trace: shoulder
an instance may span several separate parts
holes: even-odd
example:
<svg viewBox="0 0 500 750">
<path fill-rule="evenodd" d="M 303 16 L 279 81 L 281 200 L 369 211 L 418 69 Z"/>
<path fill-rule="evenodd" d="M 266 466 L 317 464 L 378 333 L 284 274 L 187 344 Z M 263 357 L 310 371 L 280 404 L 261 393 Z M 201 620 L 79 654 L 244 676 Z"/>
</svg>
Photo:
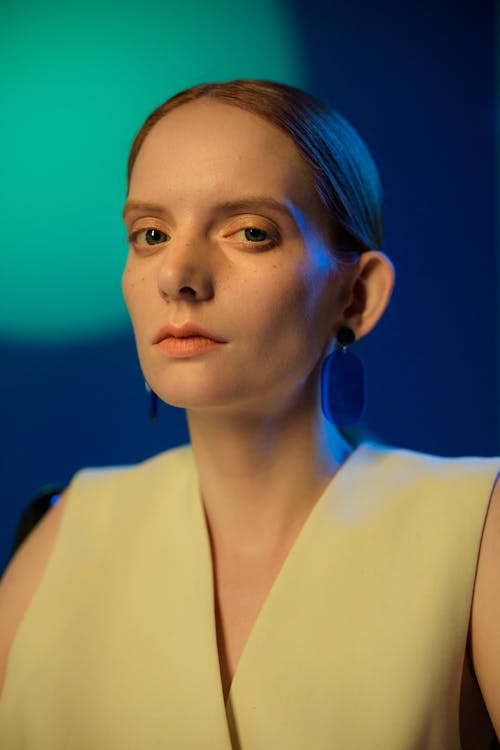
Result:
<svg viewBox="0 0 500 750">
<path fill-rule="evenodd" d="M 439 473 L 453 475 L 455 471 L 468 473 L 492 469 L 496 466 L 500 468 L 500 457 L 493 457 L 489 458 L 474 456 L 449 457 L 388 445 L 374 441 L 365 441 L 358 446 L 357 451 L 364 455 L 365 460 L 389 465 L 394 464 L 405 466 L 414 471 L 420 471 L 425 470 L 431 473 Z"/>
<path fill-rule="evenodd" d="M 163 452 L 136 464 L 88 468 L 81 470 L 74 475 L 67 489 L 69 500 L 68 518 L 72 524 L 80 524 L 82 529 L 87 526 L 96 531 L 95 521 L 98 516 L 103 525 L 102 532 L 104 533 L 106 524 L 124 513 L 126 509 L 130 520 L 134 514 L 139 518 L 145 509 L 144 504 L 136 502 L 144 498 L 148 498 L 150 508 L 153 497 L 162 498 L 182 492 L 182 485 L 196 477 L 196 467 L 191 446 L 183 445 Z"/>
<path fill-rule="evenodd" d="M 357 450 L 359 474 L 369 480 L 375 479 L 385 494 L 398 495 L 402 490 L 415 500 L 429 498 L 440 500 L 439 505 L 451 509 L 457 509 L 461 505 L 477 508 L 482 505 L 485 512 L 491 491 L 500 467 L 500 458 L 462 457 L 444 457 L 370 442 L 362 444 Z"/>
<path fill-rule="evenodd" d="M 144 486 L 149 484 L 153 486 L 159 482 L 175 483 L 179 478 L 181 479 L 194 473 L 195 465 L 191 445 L 183 445 L 158 454 L 139 463 L 131 465 L 115 466 L 83 469 L 75 475 L 69 487 L 69 491 L 74 495 L 83 488 L 88 492 L 105 495 L 109 493 L 114 494 Z"/>
<path fill-rule="evenodd" d="M 471 637 L 473 666 L 485 703 L 497 734 L 500 735 L 500 482 L 497 478 L 492 494 L 486 519 L 480 548 L 473 601 L 471 623 Z"/>
<path fill-rule="evenodd" d="M 371 460 L 385 470 L 382 474 L 388 476 L 383 481 L 393 485 L 393 492 L 412 487 L 408 495 L 419 503 L 423 497 L 426 511 L 430 509 L 433 524 L 439 516 L 444 522 L 440 527 L 439 545 L 446 543 L 453 546 L 455 579 L 464 569 L 465 560 L 469 560 L 471 567 L 471 586 L 470 633 L 473 668 L 487 709 L 496 732 L 500 737 L 500 477 L 500 458 L 479 458 L 475 457 L 445 458 L 403 450 L 369 447 Z"/>
<path fill-rule="evenodd" d="M 85 520 L 85 515 L 92 524 L 94 500 L 100 503 L 100 510 L 105 513 L 107 501 L 114 498 L 120 503 L 122 497 L 136 499 L 138 491 L 145 486 L 162 486 L 160 480 L 166 476 L 180 481 L 194 473 L 194 462 L 190 446 L 183 446 L 165 452 L 138 464 L 128 466 L 85 469 L 76 474 L 56 505 L 50 508 L 17 550 L 0 582 L 0 692 L 2 687 L 10 649 L 20 623 L 41 581 L 54 548 L 64 517 L 75 513 L 75 505 L 79 507 L 77 520 Z M 110 512 L 113 505 L 111 501 Z"/>
<path fill-rule="evenodd" d="M 479 458 L 475 457 L 447 458 L 371 444 L 366 444 L 357 450 L 350 472 L 344 475 L 345 503 L 351 516 L 354 508 L 366 509 L 372 518 L 380 519 L 379 528 L 385 532 L 389 527 L 386 522 L 390 515 L 399 525 L 400 534 L 406 533 L 408 540 L 418 536 L 422 543 L 420 551 L 429 563 L 431 551 L 435 564 L 442 570 L 455 571 L 454 590 L 457 594 L 461 588 L 470 605 L 482 533 L 493 487 L 500 468 L 500 458 Z"/>
</svg>

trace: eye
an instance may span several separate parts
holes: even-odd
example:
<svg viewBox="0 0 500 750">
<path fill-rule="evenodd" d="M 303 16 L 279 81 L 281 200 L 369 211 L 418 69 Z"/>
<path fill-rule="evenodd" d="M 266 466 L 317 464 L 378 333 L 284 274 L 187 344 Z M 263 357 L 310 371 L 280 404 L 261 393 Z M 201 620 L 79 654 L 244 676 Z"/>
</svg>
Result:
<svg viewBox="0 0 500 750">
<path fill-rule="evenodd" d="M 279 237 L 267 230 L 265 230 L 255 226 L 247 226 L 235 232 L 234 236 L 243 241 L 244 244 L 250 243 L 268 249 L 275 246 L 279 241 Z"/>
<path fill-rule="evenodd" d="M 144 245 L 153 246 L 164 243 L 170 238 L 163 232 L 156 228 L 147 228 L 132 233 L 129 237 L 129 241 L 137 245 L 144 246 Z"/>
<path fill-rule="evenodd" d="M 268 238 L 268 233 L 264 230 L 260 229 L 256 227 L 246 227 L 245 229 L 241 230 L 244 234 L 245 239 L 251 242 L 265 242 Z"/>
</svg>

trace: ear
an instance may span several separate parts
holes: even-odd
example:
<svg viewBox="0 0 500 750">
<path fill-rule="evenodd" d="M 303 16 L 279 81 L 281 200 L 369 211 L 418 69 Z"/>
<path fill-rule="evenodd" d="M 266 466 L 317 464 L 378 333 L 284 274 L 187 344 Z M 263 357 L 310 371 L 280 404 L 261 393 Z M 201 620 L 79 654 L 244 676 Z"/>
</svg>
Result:
<svg viewBox="0 0 500 750">
<path fill-rule="evenodd" d="M 378 251 L 368 251 L 361 254 L 353 270 L 350 288 L 350 299 L 344 310 L 344 320 L 343 324 L 353 329 L 357 340 L 369 333 L 382 316 L 389 302 L 394 284 L 395 274 L 393 265 L 386 255 Z"/>
</svg>

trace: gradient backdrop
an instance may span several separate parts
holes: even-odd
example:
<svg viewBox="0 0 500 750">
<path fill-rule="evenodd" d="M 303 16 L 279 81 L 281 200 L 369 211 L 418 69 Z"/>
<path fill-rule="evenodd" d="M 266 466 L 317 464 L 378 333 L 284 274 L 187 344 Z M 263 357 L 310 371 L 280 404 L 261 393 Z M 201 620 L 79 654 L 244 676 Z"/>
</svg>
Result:
<svg viewBox="0 0 500 750">
<path fill-rule="evenodd" d="M 305 87 L 347 116 L 364 137 L 377 160 L 385 188 L 386 249 L 397 267 L 397 286 L 389 312 L 374 333 L 357 347 L 366 360 L 369 377 L 369 405 L 364 427 L 391 444 L 448 455 L 500 453 L 499 361 L 498 357 L 500 268 L 495 242 L 495 141 L 497 126 L 495 90 L 495 34 L 494 1 L 408 0 L 404 3 L 378 0 L 215 0 L 144 0 L 140 3 L 127 0 L 3 0 L 0 12 L 0 127 L 2 150 L 0 265 L 1 448 L 0 571 L 7 561 L 19 512 L 42 484 L 67 481 L 82 466 L 132 462 L 187 439 L 183 412 L 162 405 L 158 424 L 149 424 L 143 384 L 120 290 L 120 275 L 127 251 L 119 214 L 124 198 L 126 157 L 133 135 L 151 109 L 179 89 L 202 81 L 243 77 L 268 77 Z"/>
</svg>

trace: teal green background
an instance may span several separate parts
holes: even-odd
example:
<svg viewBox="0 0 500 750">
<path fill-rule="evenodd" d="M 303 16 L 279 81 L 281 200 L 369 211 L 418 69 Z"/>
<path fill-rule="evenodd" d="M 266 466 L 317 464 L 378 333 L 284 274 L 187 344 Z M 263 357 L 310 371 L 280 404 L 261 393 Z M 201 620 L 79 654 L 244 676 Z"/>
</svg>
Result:
<svg viewBox="0 0 500 750">
<path fill-rule="evenodd" d="M 129 327 L 119 285 L 126 248 L 120 217 L 125 188 L 125 164 L 132 137 L 152 109 L 181 88 L 204 81 L 241 77 L 274 78 L 301 86 L 306 84 L 300 38 L 290 6 L 277 0 L 253 0 L 251 7 L 233 0 L 169 2 L 120 2 L 116 0 L 91 0 L 35 2 L 4 1 L 0 15 L 0 34 L 2 179 L 0 183 L 0 202 L 4 217 L 0 241 L 0 277 L 4 280 L 0 302 L 0 335 L 3 339 L 29 343 L 68 342 L 110 336 Z"/>
</svg>

